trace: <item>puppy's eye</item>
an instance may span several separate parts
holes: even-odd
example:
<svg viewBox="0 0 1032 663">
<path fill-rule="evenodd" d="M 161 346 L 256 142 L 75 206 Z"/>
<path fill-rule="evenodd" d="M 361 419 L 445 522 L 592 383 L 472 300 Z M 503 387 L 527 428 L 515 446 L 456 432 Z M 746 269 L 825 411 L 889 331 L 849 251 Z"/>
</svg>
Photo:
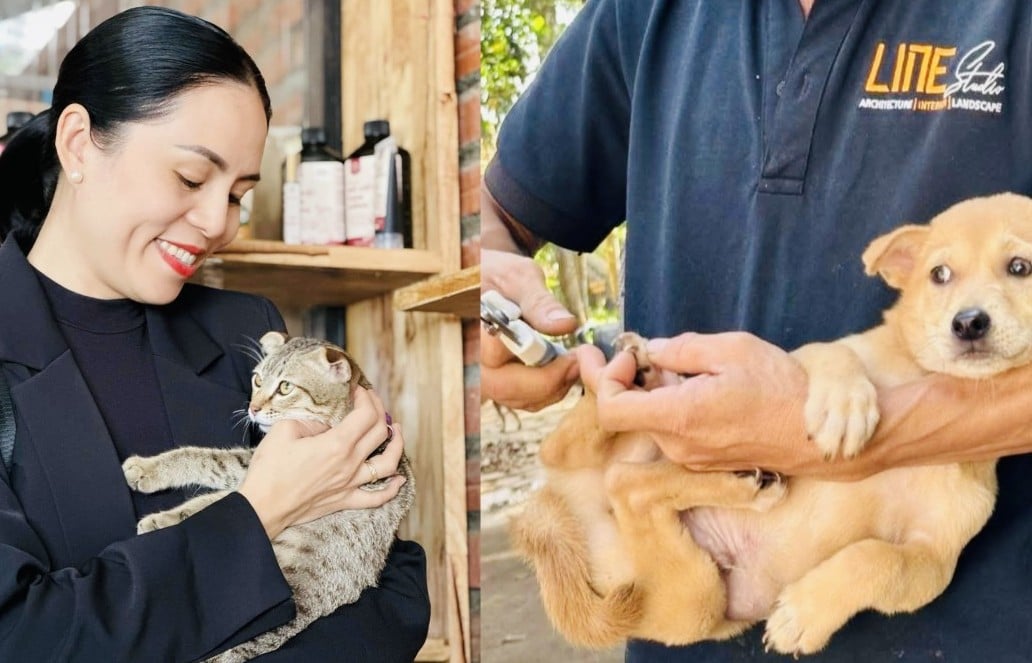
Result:
<svg viewBox="0 0 1032 663">
<path fill-rule="evenodd" d="M 286 395 L 290 393 L 294 389 L 294 385 L 288 381 L 282 381 L 278 386 L 277 390 L 280 395 Z"/>
<path fill-rule="evenodd" d="M 952 271 L 947 265 L 938 265 L 931 270 L 930 275 L 933 282 L 937 284 L 946 284 L 952 277 Z"/>
<path fill-rule="evenodd" d="M 254 388 L 260 388 L 262 384 L 261 377 L 257 374 L 252 374 L 252 384 Z"/>
<path fill-rule="evenodd" d="M 1032 263 L 1027 259 L 1019 257 L 1011 258 L 1011 260 L 1008 265 L 1008 274 L 1019 277 L 1027 277 L 1032 275 Z"/>
</svg>

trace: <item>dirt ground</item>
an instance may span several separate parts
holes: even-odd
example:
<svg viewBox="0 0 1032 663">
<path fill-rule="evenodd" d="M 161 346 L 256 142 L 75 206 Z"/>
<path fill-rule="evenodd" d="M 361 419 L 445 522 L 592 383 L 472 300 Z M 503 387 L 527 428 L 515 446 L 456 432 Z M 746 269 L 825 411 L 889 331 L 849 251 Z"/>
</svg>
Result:
<svg viewBox="0 0 1032 663">
<path fill-rule="evenodd" d="M 506 520 L 519 509 L 531 491 L 540 485 L 543 475 L 535 457 L 541 440 L 581 395 L 576 387 L 563 401 L 536 413 L 506 411 L 504 427 L 498 412 L 491 403 L 484 404 L 481 413 L 481 660 L 485 663 L 526 663 L 536 661 L 562 661 L 566 663 L 617 663 L 623 660 L 622 647 L 601 653 L 571 648 L 554 632 L 541 606 L 533 573 L 511 550 L 505 528 Z"/>
</svg>

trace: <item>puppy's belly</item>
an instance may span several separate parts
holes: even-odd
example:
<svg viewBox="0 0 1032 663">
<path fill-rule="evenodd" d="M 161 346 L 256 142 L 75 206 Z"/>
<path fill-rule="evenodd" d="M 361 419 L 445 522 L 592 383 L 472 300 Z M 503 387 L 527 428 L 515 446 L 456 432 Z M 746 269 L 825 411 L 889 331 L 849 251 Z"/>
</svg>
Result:
<svg viewBox="0 0 1032 663">
<path fill-rule="evenodd" d="M 756 621 L 767 617 L 781 588 L 781 582 L 769 576 L 765 569 L 769 568 L 763 536 L 759 528 L 753 525 L 745 514 L 724 509 L 706 508 L 696 508 L 682 513 L 682 520 L 693 540 L 712 557 L 720 570 L 725 582 L 727 597 L 726 617 L 733 620 Z"/>
</svg>

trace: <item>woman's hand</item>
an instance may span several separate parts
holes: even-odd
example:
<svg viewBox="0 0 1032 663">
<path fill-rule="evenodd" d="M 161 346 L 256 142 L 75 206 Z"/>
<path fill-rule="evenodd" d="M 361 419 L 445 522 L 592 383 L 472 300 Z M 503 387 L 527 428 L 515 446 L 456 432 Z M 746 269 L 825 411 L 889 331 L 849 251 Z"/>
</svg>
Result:
<svg viewBox="0 0 1032 663">
<path fill-rule="evenodd" d="M 307 522 L 343 509 L 375 508 L 392 499 L 406 480 L 396 472 L 405 445 L 398 423 L 388 426 L 382 402 L 374 393 L 358 387 L 355 396 L 355 408 L 340 424 L 328 429 L 304 421 L 288 420 L 276 423 L 256 449 L 239 492 L 251 502 L 271 541 L 287 526 Z M 384 489 L 376 492 L 359 490 L 359 486 L 390 475 L 394 477 Z M 381 454 L 368 458 L 388 437 L 393 428 L 393 437 Z"/>
<path fill-rule="evenodd" d="M 579 377 L 578 362 L 572 354 L 564 354 L 542 367 L 528 367 L 521 362 L 495 337 L 487 333 L 481 324 L 481 387 L 482 397 L 513 408 L 535 411 L 562 399 Z M 565 309 L 547 289 L 542 271 L 532 259 L 508 252 L 483 249 L 481 253 L 482 291 L 495 290 L 521 307 L 522 319 L 532 327 L 546 334 L 557 335 L 569 333 L 576 329 L 576 318 Z"/>
<path fill-rule="evenodd" d="M 802 413 L 807 393 L 807 377 L 801 366 L 784 351 L 752 335 L 738 332 L 708 335 L 689 333 L 672 338 L 650 340 L 648 357 L 654 367 L 693 376 L 676 385 L 661 387 L 647 392 L 633 389 L 636 365 L 630 353 L 621 353 L 607 366 L 599 350 L 587 345 L 577 350 L 581 373 L 587 387 L 597 394 L 600 425 L 611 431 L 643 430 L 653 433 L 657 443 L 669 459 L 698 470 L 763 468 L 788 474 L 812 473 L 825 465 L 816 446 L 808 441 Z"/>
</svg>

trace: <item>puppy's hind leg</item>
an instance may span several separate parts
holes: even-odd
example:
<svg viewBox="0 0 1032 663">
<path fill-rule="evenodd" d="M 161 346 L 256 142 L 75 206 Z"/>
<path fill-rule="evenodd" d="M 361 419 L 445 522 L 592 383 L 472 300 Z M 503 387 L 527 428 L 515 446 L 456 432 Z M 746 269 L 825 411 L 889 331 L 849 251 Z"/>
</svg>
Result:
<svg viewBox="0 0 1032 663">
<path fill-rule="evenodd" d="M 897 544 L 875 539 L 866 539 L 847 546 L 782 590 L 767 621 L 764 639 L 768 648 L 784 654 L 811 654 L 823 648 L 834 633 L 854 615 L 865 609 L 875 609 L 885 614 L 914 611 L 930 602 L 944 591 L 954 573 L 956 558 L 945 558 L 930 545 L 915 543 Z"/>
<path fill-rule="evenodd" d="M 768 482 L 760 473 L 743 476 L 721 472 L 697 473 L 666 461 L 642 464 L 617 463 L 607 473 L 607 488 L 622 539 L 628 545 L 635 564 L 636 582 L 645 598 L 644 614 L 634 635 L 670 644 L 689 644 L 703 639 L 726 638 L 744 630 L 748 624 L 726 620 L 727 596 L 724 580 L 714 560 L 692 540 L 681 519 L 681 512 L 694 507 L 707 506 L 766 508 L 782 498 L 786 489 L 783 481 Z"/>
<path fill-rule="evenodd" d="M 641 613 L 641 597 L 633 585 L 625 584 L 602 596 L 593 585 L 587 538 L 584 528 L 557 492 L 547 486 L 530 498 L 521 513 L 510 521 L 509 533 L 515 549 L 533 565 L 538 582 L 542 601 L 546 612 L 556 629 L 570 642 L 586 647 L 601 648 L 618 645 L 629 636 Z"/>
</svg>

